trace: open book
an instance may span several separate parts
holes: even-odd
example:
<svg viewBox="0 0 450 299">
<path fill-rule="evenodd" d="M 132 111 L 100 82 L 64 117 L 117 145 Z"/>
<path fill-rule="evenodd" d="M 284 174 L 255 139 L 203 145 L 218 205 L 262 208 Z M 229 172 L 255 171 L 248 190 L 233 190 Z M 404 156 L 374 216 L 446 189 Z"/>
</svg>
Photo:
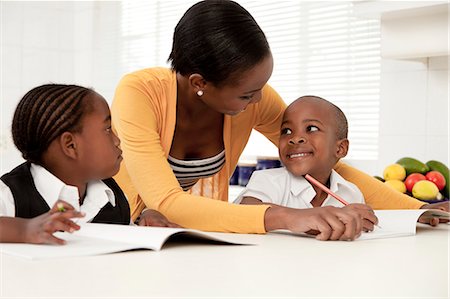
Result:
<svg viewBox="0 0 450 299">
<path fill-rule="evenodd" d="M 357 240 L 366 240 L 386 238 L 409 236 L 412 236 L 416 234 L 416 228 L 417 222 L 420 217 L 424 220 L 436 217 L 436 218 L 450 220 L 450 213 L 444 211 L 432 209 L 421 209 L 419 210 L 376 210 L 374 211 L 379 221 L 378 226 L 375 226 L 373 232 L 363 232 Z M 309 237 L 316 237 L 314 235 L 303 233 L 295 233 L 285 230 L 275 230 L 273 233 L 304 236 Z"/>
<path fill-rule="evenodd" d="M 81 229 L 71 234 L 59 232 L 54 235 L 67 241 L 66 245 L 50 245 L 14 243 L 6 243 L 0 244 L 1 251 L 6 254 L 18 256 L 30 259 L 43 259 L 95 255 L 119 252 L 137 249 L 149 249 L 159 251 L 168 240 L 180 237 L 186 237 L 190 240 L 200 240 L 207 241 L 212 244 L 221 244 L 252 245 L 245 237 L 247 235 L 237 234 L 204 232 L 192 229 L 151 227 L 124 225 L 86 223 L 80 224 Z"/>
<path fill-rule="evenodd" d="M 444 211 L 431 209 L 428 210 L 424 209 L 419 210 L 375 210 L 375 213 L 379 220 L 378 227 L 376 225 L 373 232 L 363 233 L 357 240 L 363 240 L 383 238 L 407 236 L 415 235 L 417 222 L 420 217 L 424 220 L 429 219 L 433 217 L 450 220 L 450 213 Z"/>
</svg>

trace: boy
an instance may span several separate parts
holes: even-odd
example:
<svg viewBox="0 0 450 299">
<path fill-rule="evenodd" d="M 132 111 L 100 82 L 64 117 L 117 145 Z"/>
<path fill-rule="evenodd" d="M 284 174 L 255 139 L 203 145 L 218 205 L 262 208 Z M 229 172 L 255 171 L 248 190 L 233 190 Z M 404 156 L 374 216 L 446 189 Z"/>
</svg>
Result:
<svg viewBox="0 0 450 299">
<path fill-rule="evenodd" d="M 347 120 L 344 114 L 338 107 L 322 98 L 314 96 L 303 96 L 289 105 L 284 114 L 279 143 L 279 155 L 284 167 L 280 168 L 264 170 L 254 172 L 246 188 L 234 202 L 244 204 L 254 204 L 267 203 L 301 209 L 328 206 L 343 207 L 343 204 L 306 180 L 303 176 L 309 174 L 351 204 L 356 203 L 364 203 L 364 199 L 358 188 L 353 184 L 343 179 L 332 167 L 341 159 L 348 153 L 349 142 L 347 138 L 348 126 Z"/>
</svg>

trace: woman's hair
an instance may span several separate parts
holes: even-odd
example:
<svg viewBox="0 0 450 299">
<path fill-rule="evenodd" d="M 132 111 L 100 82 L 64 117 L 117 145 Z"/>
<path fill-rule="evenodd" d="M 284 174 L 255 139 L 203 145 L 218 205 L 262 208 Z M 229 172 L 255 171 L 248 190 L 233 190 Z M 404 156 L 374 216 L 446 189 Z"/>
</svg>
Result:
<svg viewBox="0 0 450 299">
<path fill-rule="evenodd" d="M 42 153 L 47 149 L 51 142 L 63 133 L 68 131 L 73 132 L 78 132 L 82 130 L 81 121 L 83 114 L 87 113 L 91 106 L 82 100 L 90 93 L 94 91 L 91 89 L 74 85 L 52 84 L 47 84 L 32 89 L 23 97 L 17 106 L 14 115 L 12 125 L 12 135 L 15 144 L 27 161 L 40 164 Z"/>
<path fill-rule="evenodd" d="M 239 74 L 255 66 L 270 54 L 270 49 L 265 35 L 250 13 L 241 6 L 233 1 L 219 0 L 207 0 L 197 3 L 187 10 L 175 28 L 172 49 L 169 59 L 174 70 L 182 75 L 189 75 L 195 73 L 201 74 L 205 80 L 210 82 L 217 86 L 235 84 Z"/>
</svg>

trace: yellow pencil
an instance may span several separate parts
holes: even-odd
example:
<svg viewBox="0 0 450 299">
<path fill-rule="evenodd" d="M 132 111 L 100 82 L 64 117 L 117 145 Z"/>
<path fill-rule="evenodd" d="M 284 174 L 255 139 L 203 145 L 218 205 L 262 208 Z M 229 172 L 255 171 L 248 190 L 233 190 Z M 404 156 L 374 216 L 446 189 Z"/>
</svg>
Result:
<svg viewBox="0 0 450 299">
<path fill-rule="evenodd" d="M 63 204 L 62 203 L 58 203 L 57 206 L 58 211 L 61 212 L 65 212 L 66 210 Z"/>
</svg>

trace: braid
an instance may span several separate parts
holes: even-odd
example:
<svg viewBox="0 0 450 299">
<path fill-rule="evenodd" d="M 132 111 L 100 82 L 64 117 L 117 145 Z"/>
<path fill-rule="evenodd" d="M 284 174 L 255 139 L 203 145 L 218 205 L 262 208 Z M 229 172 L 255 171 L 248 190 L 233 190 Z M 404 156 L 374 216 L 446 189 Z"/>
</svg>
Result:
<svg viewBox="0 0 450 299">
<path fill-rule="evenodd" d="M 91 89 L 75 85 L 51 84 L 47 84 L 35 88 L 29 91 L 21 100 L 17 106 L 13 119 L 12 128 L 13 139 L 16 146 L 21 152 L 24 159 L 34 163 L 39 163 L 43 152 L 47 149 L 51 142 L 63 133 L 67 131 L 76 132 L 81 130 L 81 119 L 83 114 L 87 112 L 88 106 L 83 100 L 88 93 L 93 91 Z"/>
</svg>

